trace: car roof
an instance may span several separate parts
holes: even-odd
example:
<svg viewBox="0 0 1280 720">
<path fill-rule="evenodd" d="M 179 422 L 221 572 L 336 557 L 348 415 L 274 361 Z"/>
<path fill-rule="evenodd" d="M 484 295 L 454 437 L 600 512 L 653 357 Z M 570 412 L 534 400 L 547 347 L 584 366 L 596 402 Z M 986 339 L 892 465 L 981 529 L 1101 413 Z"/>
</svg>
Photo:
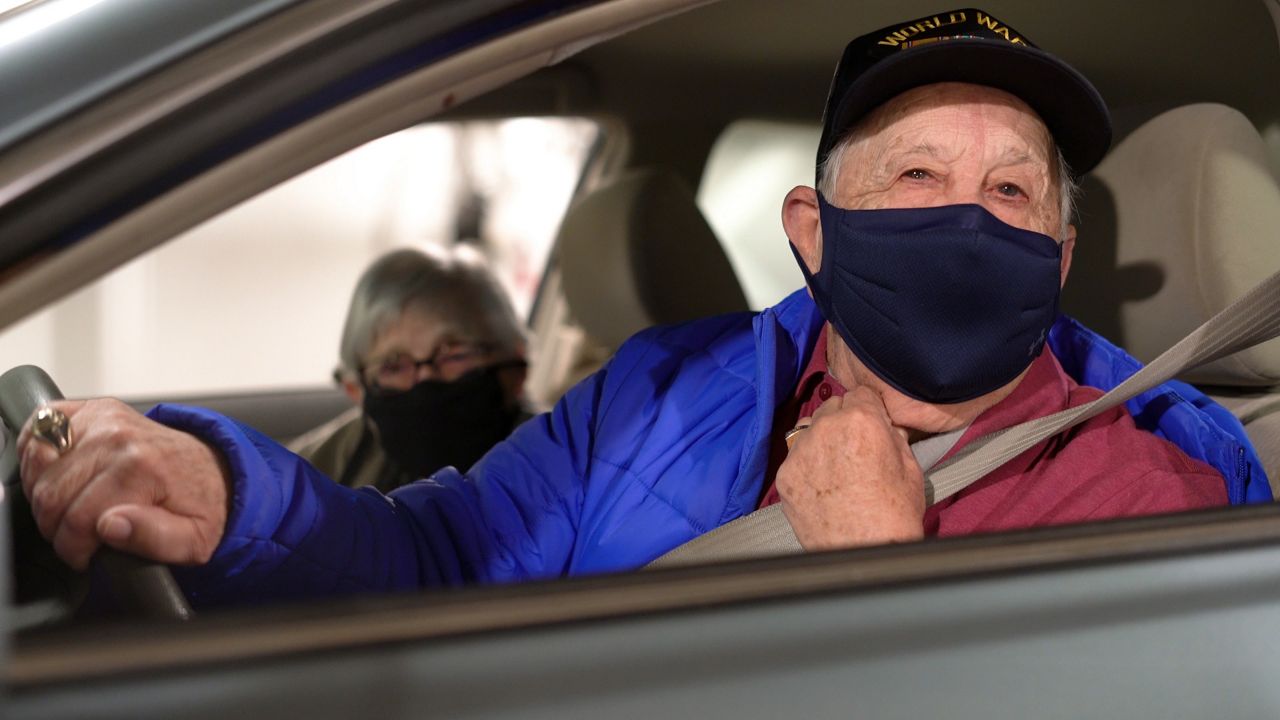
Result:
<svg viewBox="0 0 1280 720">
<path fill-rule="evenodd" d="M 205 45 L 245 27 L 300 0 L 185 0 L 181 4 L 159 0 L 130 0 L 126 2 L 32 3 L 0 16 L 0 96 L 7 100 L 0 104 L 0 149 Z"/>
<path fill-rule="evenodd" d="M 719 125 L 743 115 L 818 123 L 834 63 L 851 37 L 881 26 L 940 11 L 935 1 L 833 3 L 825 0 L 789 0 L 784 11 L 768 0 L 738 0 L 706 6 L 590 49 L 574 59 L 592 79 L 601 109 L 633 119 L 633 124 L 661 128 L 673 117 L 679 130 L 697 132 L 700 126 Z M 1280 125 L 1280 92 L 1263 92 L 1261 88 L 1280 88 L 1280 42 L 1276 41 L 1280 9 L 1264 0 L 1238 0 L 1207 5 L 1197 0 L 1125 3 L 1096 0 L 1062 3 L 991 0 L 980 5 L 1022 32 L 1040 47 L 1065 59 L 1095 83 L 1114 113 L 1119 137 L 1164 109 L 1195 102 L 1218 102 L 1239 109 L 1260 128 Z"/>
</svg>

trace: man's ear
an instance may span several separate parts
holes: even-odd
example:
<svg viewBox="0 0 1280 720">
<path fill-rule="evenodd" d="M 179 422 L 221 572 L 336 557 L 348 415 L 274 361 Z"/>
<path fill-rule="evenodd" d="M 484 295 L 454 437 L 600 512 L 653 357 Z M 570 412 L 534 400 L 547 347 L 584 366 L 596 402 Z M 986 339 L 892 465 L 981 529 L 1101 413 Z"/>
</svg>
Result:
<svg viewBox="0 0 1280 720">
<path fill-rule="evenodd" d="M 1060 287 L 1065 286 L 1071 264 L 1073 252 L 1077 234 L 1076 228 L 1072 225 L 1068 225 L 1067 228 L 1066 236 L 1062 243 L 1060 267 Z"/>
<path fill-rule="evenodd" d="M 782 209 L 782 221 L 785 232 L 790 242 L 808 267 L 809 272 L 815 274 L 820 270 L 822 254 L 822 239 L 819 210 L 816 189 L 806 186 L 797 186 L 786 194 Z"/>
</svg>

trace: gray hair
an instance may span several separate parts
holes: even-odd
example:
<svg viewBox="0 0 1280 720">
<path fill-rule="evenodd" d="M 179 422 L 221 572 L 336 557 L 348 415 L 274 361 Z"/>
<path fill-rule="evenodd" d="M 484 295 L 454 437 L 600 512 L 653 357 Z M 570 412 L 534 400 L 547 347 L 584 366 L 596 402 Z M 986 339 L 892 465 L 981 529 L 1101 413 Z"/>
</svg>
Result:
<svg viewBox="0 0 1280 720">
<path fill-rule="evenodd" d="M 835 197 L 841 172 L 845 163 L 846 156 L 852 147 L 862 136 L 859 125 L 849 132 L 833 147 L 820 167 L 817 189 L 825 198 L 830 199 Z M 1060 203 L 1060 219 L 1058 240 L 1065 243 L 1068 227 L 1072 221 L 1080 189 L 1060 149 L 1055 144 L 1053 149 Z"/>
<path fill-rule="evenodd" d="M 525 336 L 506 293 L 489 270 L 482 256 L 469 246 L 457 246 L 451 249 L 428 253 L 408 248 L 391 251 L 378 259 L 361 275 L 352 297 L 341 338 L 339 374 L 355 372 L 378 337 L 408 308 L 413 307 L 463 341 L 491 344 L 500 356 L 513 357 L 521 355 Z"/>
</svg>

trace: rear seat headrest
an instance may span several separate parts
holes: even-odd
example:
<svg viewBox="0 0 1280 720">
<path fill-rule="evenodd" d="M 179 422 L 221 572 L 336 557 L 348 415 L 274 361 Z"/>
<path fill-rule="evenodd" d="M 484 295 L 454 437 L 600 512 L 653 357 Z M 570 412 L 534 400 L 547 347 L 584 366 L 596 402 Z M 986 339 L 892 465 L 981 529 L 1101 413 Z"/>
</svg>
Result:
<svg viewBox="0 0 1280 720">
<path fill-rule="evenodd" d="M 1214 104 L 1197 104 L 1171 110 L 1145 123 L 1119 143 L 1092 175 L 1081 203 L 1076 269 L 1068 282 L 1063 307 L 1087 324 L 1118 336 L 1114 338 L 1142 361 L 1149 361 L 1280 267 L 1280 187 L 1271 168 L 1266 145 L 1248 119 L 1230 107 Z M 1189 373 L 1184 379 L 1199 383 L 1236 386 L 1272 386 L 1280 384 L 1280 341 L 1272 341 Z M 1114 236 L 1115 258 L 1100 258 L 1108 270 L 1101 274 L 1097 265 L 1086 272 L 1088 254 L 1106 252 Z M 1144 276 L 1149 287 L 1138 290 Z"/>
<path fill-rule="evenodd" d="M 745 296 L 717 237 L 697 207 L 693 193 L 686 183 L 672 172 L 655 169 L 630 171 L 583 196 L 566 212 L 557 240 L 563 287 L 571 313 L 593 340 L 614 348 L 633 333 L 651 325 L 673 323 L 710 315 L 749 309 Z"/>
</svg>

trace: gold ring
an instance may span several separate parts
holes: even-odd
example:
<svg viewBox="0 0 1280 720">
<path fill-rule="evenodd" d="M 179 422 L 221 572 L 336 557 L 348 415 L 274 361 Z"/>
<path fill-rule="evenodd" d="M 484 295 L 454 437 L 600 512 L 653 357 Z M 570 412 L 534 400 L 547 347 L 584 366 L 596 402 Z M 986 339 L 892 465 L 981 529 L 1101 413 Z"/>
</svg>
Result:
<svg viewBox="0 0 1280 720">
<path fill-rule="evenodd" d="M 784 440 L 787 446 L 788 450 L 791 449 L 795 439 L 801 432 L 809 428 L 810 422 L 802 425 L 798 425 L 787 431 L 784 436 Z"/>
<path fill-rule="evenodd" d="M 72 442 L 72 438 L 69 419 L 63 412 L 48 406 L 42 406 L 37 410 L 33 424 L 33 434 L 38 438 L 47 442 L 55 448 L 60 455 L 70 449 Z"/>
</svg>

